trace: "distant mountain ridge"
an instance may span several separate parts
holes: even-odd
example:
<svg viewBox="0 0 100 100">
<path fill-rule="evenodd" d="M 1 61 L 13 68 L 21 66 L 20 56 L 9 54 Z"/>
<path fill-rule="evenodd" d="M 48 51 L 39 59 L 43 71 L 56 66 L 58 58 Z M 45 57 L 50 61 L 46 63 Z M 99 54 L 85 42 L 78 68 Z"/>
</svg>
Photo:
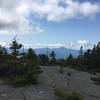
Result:
<svg viewBox="0 0 100 100">
<path fill-rule="evenodd" d="M 60 48 L 40 48 L 34 49 L 37 55 L 38 54 L 48 54 L 46 53 L 50 54 L 52 51 L 53 50 L 55 52 L 56 56 L 56 58 L 59 58 L 57 59 L 61 58 L 65 58 L 69 56 L 69 54 L 71 54 L 75 57 L 77 57 L 79 53 L 79 50 L 70 49 L 62 47 Z"/>
<path fill-rule="evenodd" d="M 75 57 L 77 57 L 79 54 L 79 50 L 70 49 L 68 48 L 61 47 L 59 48 L 38 48 L 34 49 L 35 53 L 38 54 L 46 54 L 46 56 L 48 52 L 48 56 L 53 50 L 55 52 L 56 56 L 57 59 L 64 58 L 68 57 L 70 53 L 71 54 Z M 24 52 L 27 52 L 29 50 L 25 48 L 24 47 Z M 11 52 L 9 48 L 7 48 L 8 52 L 10 53 Z M 20 52 L 23 52 L 23 49 L 21 49 Z"/>
</svg>

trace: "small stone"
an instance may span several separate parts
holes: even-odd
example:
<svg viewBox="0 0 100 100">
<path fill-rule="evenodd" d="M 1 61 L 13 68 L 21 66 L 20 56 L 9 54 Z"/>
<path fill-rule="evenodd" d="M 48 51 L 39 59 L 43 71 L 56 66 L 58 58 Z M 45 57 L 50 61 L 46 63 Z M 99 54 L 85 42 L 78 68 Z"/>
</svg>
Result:
<svg viewBox="0 0 100 100">
<path fill-rule="evenodd" d="M 44 92 L 42 91 L 38 92 L 41 94 Z"/>
<path fill-rule="evenodd" d="M 6 94 L 1 94 L 1 96 L 6 97 L 8 95 Z"/>
</svg>

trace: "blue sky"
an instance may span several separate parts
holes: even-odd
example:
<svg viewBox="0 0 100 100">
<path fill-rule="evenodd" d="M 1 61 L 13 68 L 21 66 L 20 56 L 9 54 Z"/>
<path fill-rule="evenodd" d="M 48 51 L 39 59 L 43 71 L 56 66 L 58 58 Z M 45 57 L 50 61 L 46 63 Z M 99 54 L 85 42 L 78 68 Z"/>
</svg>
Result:
<svg viewBox="0 0 100 100">
<path fill-rule="evenodd" d="M 8 46 L 13 39 L 16 35 L 17 33 L 17 38 L 19 42 L 23 43 L 26 47 L 31 47 L 35 48 L 40 47 L 63 47 L 75 49 L 79 49 L 81 45 L 86 49 L 88 48 L 92 48 L 94 43 L 95 45 L 99 40 L 100 42 L 100 4 L 99 0 L 29 0 L 24 0 L 20 1 L 16 0 L 10 0 L 9 3 L 5 0 L 1 0 L 0 3 L 0 17 L 1 15 L 0 22 L 0 44 L 6 46 Z"/>
</svg>

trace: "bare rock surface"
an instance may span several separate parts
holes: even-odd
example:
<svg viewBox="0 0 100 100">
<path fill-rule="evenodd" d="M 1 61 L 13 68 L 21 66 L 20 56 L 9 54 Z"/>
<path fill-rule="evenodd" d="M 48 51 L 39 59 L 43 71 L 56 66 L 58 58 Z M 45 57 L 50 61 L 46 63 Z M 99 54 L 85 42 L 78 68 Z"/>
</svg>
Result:
<svg viewBox="0 0 100 100">
<path fill-rule="evenodd" d="M 23 87 L 16 88 L 2 83 L 1 81 L 0 84 L 0 100 L 57 100 L 57 98 L 54 94 L 54 89 L 63 89 L 67 91 L 76 91 L 80 93 L 84 98 L 84 100 L 100 100 L 100 85 L 95 85 L 91 79 L 90 80 L 91 75 L 86 72 L 77 71 L 70 68 L 64 68 L 64 73 L 62 74 L 59 73 L 59 66 L 41 66 L 41 68 L 43 71 L 44 72 L 40 74 L 39 79 L 39 83 L 38 85 L 34 85 Z M 68 76 L 68 73 L 71 73 L 71 76 Z"/>
</svg>

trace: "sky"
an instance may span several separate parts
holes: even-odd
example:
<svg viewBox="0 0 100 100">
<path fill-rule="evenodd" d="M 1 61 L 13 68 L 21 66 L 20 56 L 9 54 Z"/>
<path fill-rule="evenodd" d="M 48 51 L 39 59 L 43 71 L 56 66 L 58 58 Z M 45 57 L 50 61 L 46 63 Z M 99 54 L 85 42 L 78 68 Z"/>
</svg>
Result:
<svg viewBox="0 0 100 100">
<path fill-rule="evenodd" d="M 14 37 L 17 37 L 17 41 L 22 43 L 26 48 L 29 47 L 35 48 L 48 47 L 53 48 L 64 47 L 74 49 L 79 49 L 81 45 L 85 48 L 83 49 L 91 48 L 94 46 L 93 45 L 100 41 L 100 0 L 8 0 L 0 0 L 0 44 L 4 46 L 9 46 Z"/>
</svg>

